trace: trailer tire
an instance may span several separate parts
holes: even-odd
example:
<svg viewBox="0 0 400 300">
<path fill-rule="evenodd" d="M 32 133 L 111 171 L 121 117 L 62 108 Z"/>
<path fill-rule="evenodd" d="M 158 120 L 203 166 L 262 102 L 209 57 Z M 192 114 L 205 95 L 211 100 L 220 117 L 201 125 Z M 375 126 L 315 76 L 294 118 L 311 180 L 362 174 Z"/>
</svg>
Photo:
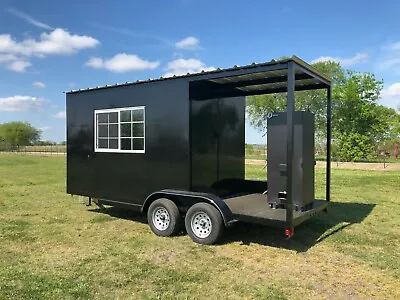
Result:
<svg viewBox="0 0 400 300">
<path fill-rule="evenodd" d="M 197 203 L 190 207 L 186 214 L 185 219 L 185 223 L 186 231 L 193 241 L 200 244 L 204 244 L 208 245 L 213 244 L 219 239 L 223 232 L 225 227 L 222 217 L 219 211 L 213 206 L 207 203 Z"/>
<path fill-rule="evenodd" d="M 181 227 L 181 218 L 180 213 L 175 203 L 168 199 L 164 198 L 160 198 L 151 203 L 148 210 L 147 215 L 148 223 L 152 231 L 158 236 L 163 236 L 163 237 L 175 235 L 179 231 Z"/>
</svg>

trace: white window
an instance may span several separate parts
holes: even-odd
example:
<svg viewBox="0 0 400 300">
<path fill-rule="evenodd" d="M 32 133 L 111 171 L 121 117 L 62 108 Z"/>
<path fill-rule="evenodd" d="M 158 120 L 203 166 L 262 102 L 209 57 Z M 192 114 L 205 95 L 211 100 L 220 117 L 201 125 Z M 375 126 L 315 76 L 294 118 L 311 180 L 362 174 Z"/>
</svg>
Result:
<svg viewBox="0 0 400 300">
<path fill-rule="evenodd" d="M 132 107 L 112 109 L 96 110 L 94 115 L 95 119 L 95 152 L 112 152 L 145 153 L 145 109 L 144 105 L 139 107 Z"/>
</svg>

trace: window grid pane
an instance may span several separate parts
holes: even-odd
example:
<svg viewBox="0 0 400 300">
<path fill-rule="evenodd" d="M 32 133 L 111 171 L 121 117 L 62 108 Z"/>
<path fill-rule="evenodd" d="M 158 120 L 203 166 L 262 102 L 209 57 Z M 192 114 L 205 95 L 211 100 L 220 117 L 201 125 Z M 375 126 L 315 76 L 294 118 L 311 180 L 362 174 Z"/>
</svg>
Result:
<svg viewBox="0 0 400 300">
<path fill-rule="evenodd" d="M 118 125 L 116 124 L 110 124 L 109 127 L 109 137 L 112 138 L 118 138 Z"/>
<path fill-rule="evenodd" d="M 121 150 L 132 150 L 132 142 L 130 138 L 121 138 Z"/>
<path fill-rule="evenodd" d="M 132 135 L 132 131 L 131 124 L 129 123 L 122 123 L 120 126 L 121 133 L 121 137 L 131 137 Z"/>
<path fill-rule="evenodd" d="M 132 149 L 135 150 L 144 150 L 144 138 L 133 138 L 132 141 Z"/>
<path fill-rule="evenodd" d="M 110 138 L 109 141 L 109 149 L 118 149 L 118 139 L 114 138 Z"/>
<path fill-rule="evenodd" d="M 132 121 L 143 121 L 144 119 L 144 111 L 143 109 L 139 109 L 137 110 L 132 110 Z"/>
<path fill-rule="evenodd" d="M 124 122 L 131 122 L 131 111 L 129 110 L 125 110 L 120 112 L 120 119 L 121 123 Z"/>
<path fill-rule="evenodd" d="M 108 149 L 108 139 L 99 139 L 98 142 L 98 148 L 104 149 Z"/>
<path fill-rule="evenodd" d="M 111 123 L 118 123 L 118 112 L 112 112 L 110 113 L 109 114 L 109 118 L 108 122 Z"/>
<path fill-rule="evenodd" d="M 132 137 L 144 137 L 144 123 L 132 123 Z"/>
<path fill-rule="evenodd" d="M 107 138 L 108 136 L 108 125 L 106 125 L 100 124 L 102 125 L 98 125 L 98 135 L 99 139 L 100 137 Z"/>
<path fill-rule="evenodd" d="M 108 122 L 108 113 L 98 113 L 97 115 L 99 125 L 100 124 L 107 124 Z"/>
<path fill-rule="evenodd" d="M 96 137 L 96 148 L 101 149 L 107 149 L 123 151 L 144 151 L 145 139 L 144 108 L 138 109 L 123 109 L 111 112 L 96 112 L 96 128 L 97 132 Z"/>
</svg>

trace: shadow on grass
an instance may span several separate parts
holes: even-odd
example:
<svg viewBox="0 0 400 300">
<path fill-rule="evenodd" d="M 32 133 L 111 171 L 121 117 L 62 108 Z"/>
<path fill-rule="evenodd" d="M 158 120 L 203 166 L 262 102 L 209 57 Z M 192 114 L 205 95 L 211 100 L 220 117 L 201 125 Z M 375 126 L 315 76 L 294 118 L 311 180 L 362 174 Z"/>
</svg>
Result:
<svg viewBox="0 0 400 300">
<path fill-rule="evenodd" d="M 260 225 L 239 222 L 226 230 L 220 239 L 217 244 L 226 244 L 239 241 L 244 245 L 248 245 L 253 243 L 268 246 L 293 250 L 300 252 L 305 252 L 316 244 L 348 227 L 353 224 L 360 223 L 371 213 L 376 204 L 352 203 L 338 202 L 331 202 L 327 213 L 322 212 L 295 228 L 295 235 L 289 240 L 285 238 L 283 229 L 274 228 Z M 90 212 L 100 213 L 119 218 L 147 224 L 147 219 L 145 215 L 142 215 L 138 212 L 127 209 L 115 207 L 98 208 L 94 207 L 89 209 Z M 179 235 L 187 234 L 183 228 Z"/>
<path fill-rule="evenodd" d="M 142 223 L 143 224 L 147 224 L 147 219 L 145 215 L 143 215 L 139 212 L 130 209 L 126 209 L 118 207 L 108 207 L 100 208 L 93 205 L 92 208 L 89 208 L 89 212 L 99 213 L 108 215 L 112 217 L 129 220 L 136 222 Z"/>
<path fill-rule="evenodd" d="M 339 202 L 335 201 L 330 203 L 327 213 L 322 212 L 295 228 L 295 235 L 290 239 L 285 238 L 283 229 L 273 228 L 259 225 L 243 223 L 239 223 L 226 230 L 220 241 L 221 244 L 224 244 L 235 241 L 241 241 L 243 245 L 248 245 L 252 243 L 268 246 L 288 249 L 300 252 L 305 252 L 316 244 L 333 235 L 339 232 L 345 228 L 353 224 L 360 223 L 371 213 L 376 204 L 352 203 Z"/>
</svg>

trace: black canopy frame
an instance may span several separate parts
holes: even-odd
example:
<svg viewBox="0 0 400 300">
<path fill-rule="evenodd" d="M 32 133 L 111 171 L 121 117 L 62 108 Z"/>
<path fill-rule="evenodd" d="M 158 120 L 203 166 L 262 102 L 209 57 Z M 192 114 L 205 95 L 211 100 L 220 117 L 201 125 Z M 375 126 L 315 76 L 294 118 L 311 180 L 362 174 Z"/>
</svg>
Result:
<svg viewBox="0 0 400 300">
<path fill-rule="evenodd" d="M 331 162 L 331 91 L 332 87 L 330 79 L 302 60 L 294 56 L 292 58 L 260 64 L 254 64 L 242 67 L 233 66 L 233 68 L 197 74 L 190 79 L 189 98 L 198 100 L 225 97 L 246 96 L 287 92 L 287 174 L 286 215 L 286 228 L 290 230 L 294 229 L 293 215 L 294 201 L 294 125 L 295 99 L 295 91 L 300 91 L 321 89 L 325 89 L 327 93 L 326 122 L 326 151 L 327 155 L 326 164 L 326 201 L 330 202 Z"/>
</svg>

